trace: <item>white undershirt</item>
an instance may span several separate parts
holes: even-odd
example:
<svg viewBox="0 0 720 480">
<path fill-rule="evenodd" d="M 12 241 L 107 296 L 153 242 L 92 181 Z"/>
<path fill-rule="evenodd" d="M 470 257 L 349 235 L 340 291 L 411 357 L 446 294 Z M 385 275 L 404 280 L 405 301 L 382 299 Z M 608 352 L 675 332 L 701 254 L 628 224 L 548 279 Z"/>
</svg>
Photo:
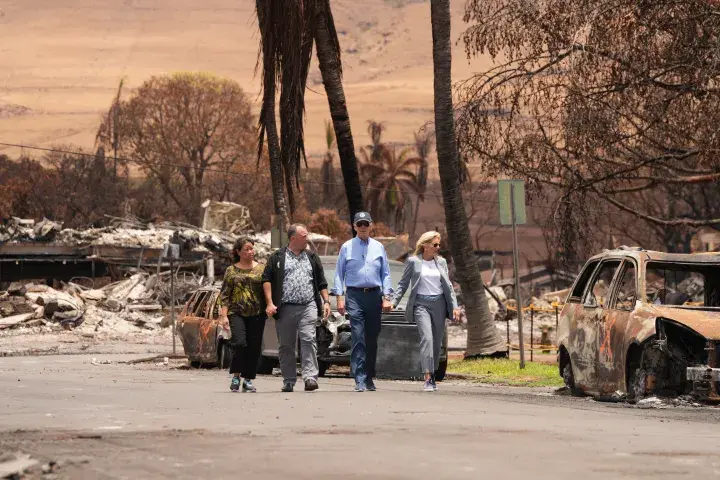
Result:
<svg viewBox="0 0 720 480">
<path fill-rule="evenodd" d="M 421 295 L 438 295 L 443 294 L 441 279 L 441 274 L 434 260 L 429 261 L 423 260 L 423 263 L 417 292 Z"/>
</svg>

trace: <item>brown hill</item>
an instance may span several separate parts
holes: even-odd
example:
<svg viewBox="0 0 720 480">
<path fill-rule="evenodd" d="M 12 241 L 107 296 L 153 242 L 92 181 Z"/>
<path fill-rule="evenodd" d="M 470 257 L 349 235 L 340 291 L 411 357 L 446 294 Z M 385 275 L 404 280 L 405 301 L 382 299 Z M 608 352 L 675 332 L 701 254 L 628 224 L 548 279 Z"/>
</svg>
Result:
<svg viewBox="0 0 720 480">
<path fill-rule="evenodd" d="M 257 99 L 260 84 L 254 75 L 258 38 L 252 0 L 24 0 L 0 4 L 0 30 L 4 48 L 0 50 L 0 63 L 3 67 L 0 97 L 0 141 L 45 146 L 69 142 L 91 149 L 101 113 L 109 106 L 121 78 L 125 77 L 128 88 L 135 88 L 151 75 L 180 71 L 210 71 L 235 79 Z M 346 95 L 358 145 L 368 142 L 365 128 L 367 119 L 383 120 L 388 124 L 387 141 L 411 142 L 413 132 L 432 118 L 432 58 L 429 2 L 424 0 L 336 0 L 332 2 L 343 51 Z M 317 157 L 324 152 L 323 123 L 329 116 L 319 71 L 312 69 L 307 97 L 307 143 L 309 153 Z M 466 62 L 462 43 L 455 46 L 454 79 L 460 80 L 487 66 L 487 61 Z M 462 22 L 463 2 L 453 2 L 453 38 L 459 38 L 465 26 Z M 17 150 L 3 149 L 4 153 L 17 154 Z"/>
</svg>

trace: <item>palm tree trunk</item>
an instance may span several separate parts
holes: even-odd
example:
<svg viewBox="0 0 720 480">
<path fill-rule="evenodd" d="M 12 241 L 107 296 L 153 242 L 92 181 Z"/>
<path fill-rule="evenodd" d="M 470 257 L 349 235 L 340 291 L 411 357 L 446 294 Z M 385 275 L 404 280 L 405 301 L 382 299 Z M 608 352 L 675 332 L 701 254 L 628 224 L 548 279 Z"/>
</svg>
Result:
<svg viewBox="0 0 720 480">
<path fill-rule="evenodd" d="M 275 86 L 273 82 L 272 87 L 266 84 L 264 93 L 263 106 L 264 123 L 266 132 L 270 166 L 271 183 L 272 185 L 275 214 L 277 218 L 275 226 L 279 228 L 282 233 L 290 224 L 284 190 L 284 179 L 283 168 L 280 151 L 280 143 L 275 114 Z"/>
<path fill-rule="evenodd" d="M 320 70 L 328 99 L 332 121 L 335 133 L 348 203 L 351 225 L 355 213 L 364 210 L 363 197 L 350 123 L 342 82 L 342 69 L 339 45 L 333 19 L 328 0 L 316 0 L 315 41 Z"/>
<path fill-rule="evenodd" d="M 271 24 L 268 20 L 267 9 L 269 5 L 265 0 L 256 0 L 256 5 L 261 39 L 263 74 L 263 102 L 260 117 L 260 132 L 258 156 L 258 162 L 262 155 L 264 135 L 267 136 L 271 180 L 276 219 L 276 225 L 282 233 L 289 224 L 289 221 L 284 191 L 284 183 L 283 168 L 280 150 L 280 145 L 275 114 L 276 84 L 277 76 L 275 70 L 274 50 L 276 46 Z"/>
<path fill-rule="evenodd" d="M 462 196 L 460 177 L 460 167 L 455 136 L 452 98 L 451 61 L 451 44 L 450 40 L 451 22 L 449 0 L 431 0 L 431 17 L 433 41 L 434 83 L 434 106 L 439 174 L 440 175 L 448 238 L 457 276 L 462 289 L 468 321 L 468 333 L 465 357 L 493 355 L 506 351 L 504 342 L 498 331 L 490 314 L 478 264 L 473 250 L 467 216 Z"/>
</svg>

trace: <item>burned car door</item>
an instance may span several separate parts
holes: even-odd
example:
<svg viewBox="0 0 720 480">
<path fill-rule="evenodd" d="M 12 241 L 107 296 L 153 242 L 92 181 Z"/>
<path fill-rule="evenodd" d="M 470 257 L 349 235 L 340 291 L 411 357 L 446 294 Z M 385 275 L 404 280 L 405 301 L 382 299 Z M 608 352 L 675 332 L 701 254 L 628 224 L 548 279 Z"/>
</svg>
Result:
<svg viewBox="0 0 720 480">
<path fill-rule="evenodd" d="M 624 391 L 625 383 L 626 345 L 626 334 L 631 314 L 635 308 L 638 297 L 637 292 L 637 266 L 633 260 L 626 259 L 619 271 L 612 289 L 612 295 L 599 325 L 598 338 L 598 373 L 599 390 L 601 394 L 612 394 L 618 391 Z"/>
<path fill-rule="evenodd" d="M 570 343 L 572 359 L 575 366 L 575 383 L 580 389 L 595 391 L 599 385 L 597 373 L 598 367 L 598 341 L 599 327 L 604 320 L 610 298 L 612 281 L 620 265 L 620 260 L 611 259 L 602 261 L 586 291 L 582 303 L 582 307 L 577 309 L 574 318 L 574 324 L 571 329 Z"/>
<path fill-rule="evenodd" d="M 215 329 L 217 322 L 206 318 L 209 301 L 213 296 L 213 292 L 208 290 L 202 290 L 195 293 L 188 303 L 186 309 L 186 313 L 183 319 L 183 324 L 180 332 L 183 345 L 186 354 L 191 361 L 203 360 L 208 361 L 213 361 L 216 357 L 208 355 L 215 351 Z"/>
<path fill-rule="evenodd" d="M 200 324 L 201 335 L 208 335 L 208 340 L 213 339 L 214 341 L 208 343 L 205 350 L 202 353 L 210 358 L 217 358 L 218 337 L 230 338 L 229 328 L 224 334 L 221 330 L 219 319 L 220 315 L 220 307 L 217 302 L 220 292 L 214 291 L 211 295 L 207 304 L 207 312 Z"/>
</svg>

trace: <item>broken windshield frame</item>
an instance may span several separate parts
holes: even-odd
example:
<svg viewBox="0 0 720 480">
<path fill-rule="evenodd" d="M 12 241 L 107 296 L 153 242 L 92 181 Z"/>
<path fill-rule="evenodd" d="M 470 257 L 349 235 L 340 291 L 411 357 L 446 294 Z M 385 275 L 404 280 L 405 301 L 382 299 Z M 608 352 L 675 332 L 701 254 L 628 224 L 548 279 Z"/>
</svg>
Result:
<svg viewBox="0 0 720 480">
<path fill-rule="evenodd" d="M 645 297 L 647 303 L 677 308 L 691 308 L 716 309 L 720 308 L 720 265 L 655 261 L 649 261 L 645 266 Z"/>
</svg>

